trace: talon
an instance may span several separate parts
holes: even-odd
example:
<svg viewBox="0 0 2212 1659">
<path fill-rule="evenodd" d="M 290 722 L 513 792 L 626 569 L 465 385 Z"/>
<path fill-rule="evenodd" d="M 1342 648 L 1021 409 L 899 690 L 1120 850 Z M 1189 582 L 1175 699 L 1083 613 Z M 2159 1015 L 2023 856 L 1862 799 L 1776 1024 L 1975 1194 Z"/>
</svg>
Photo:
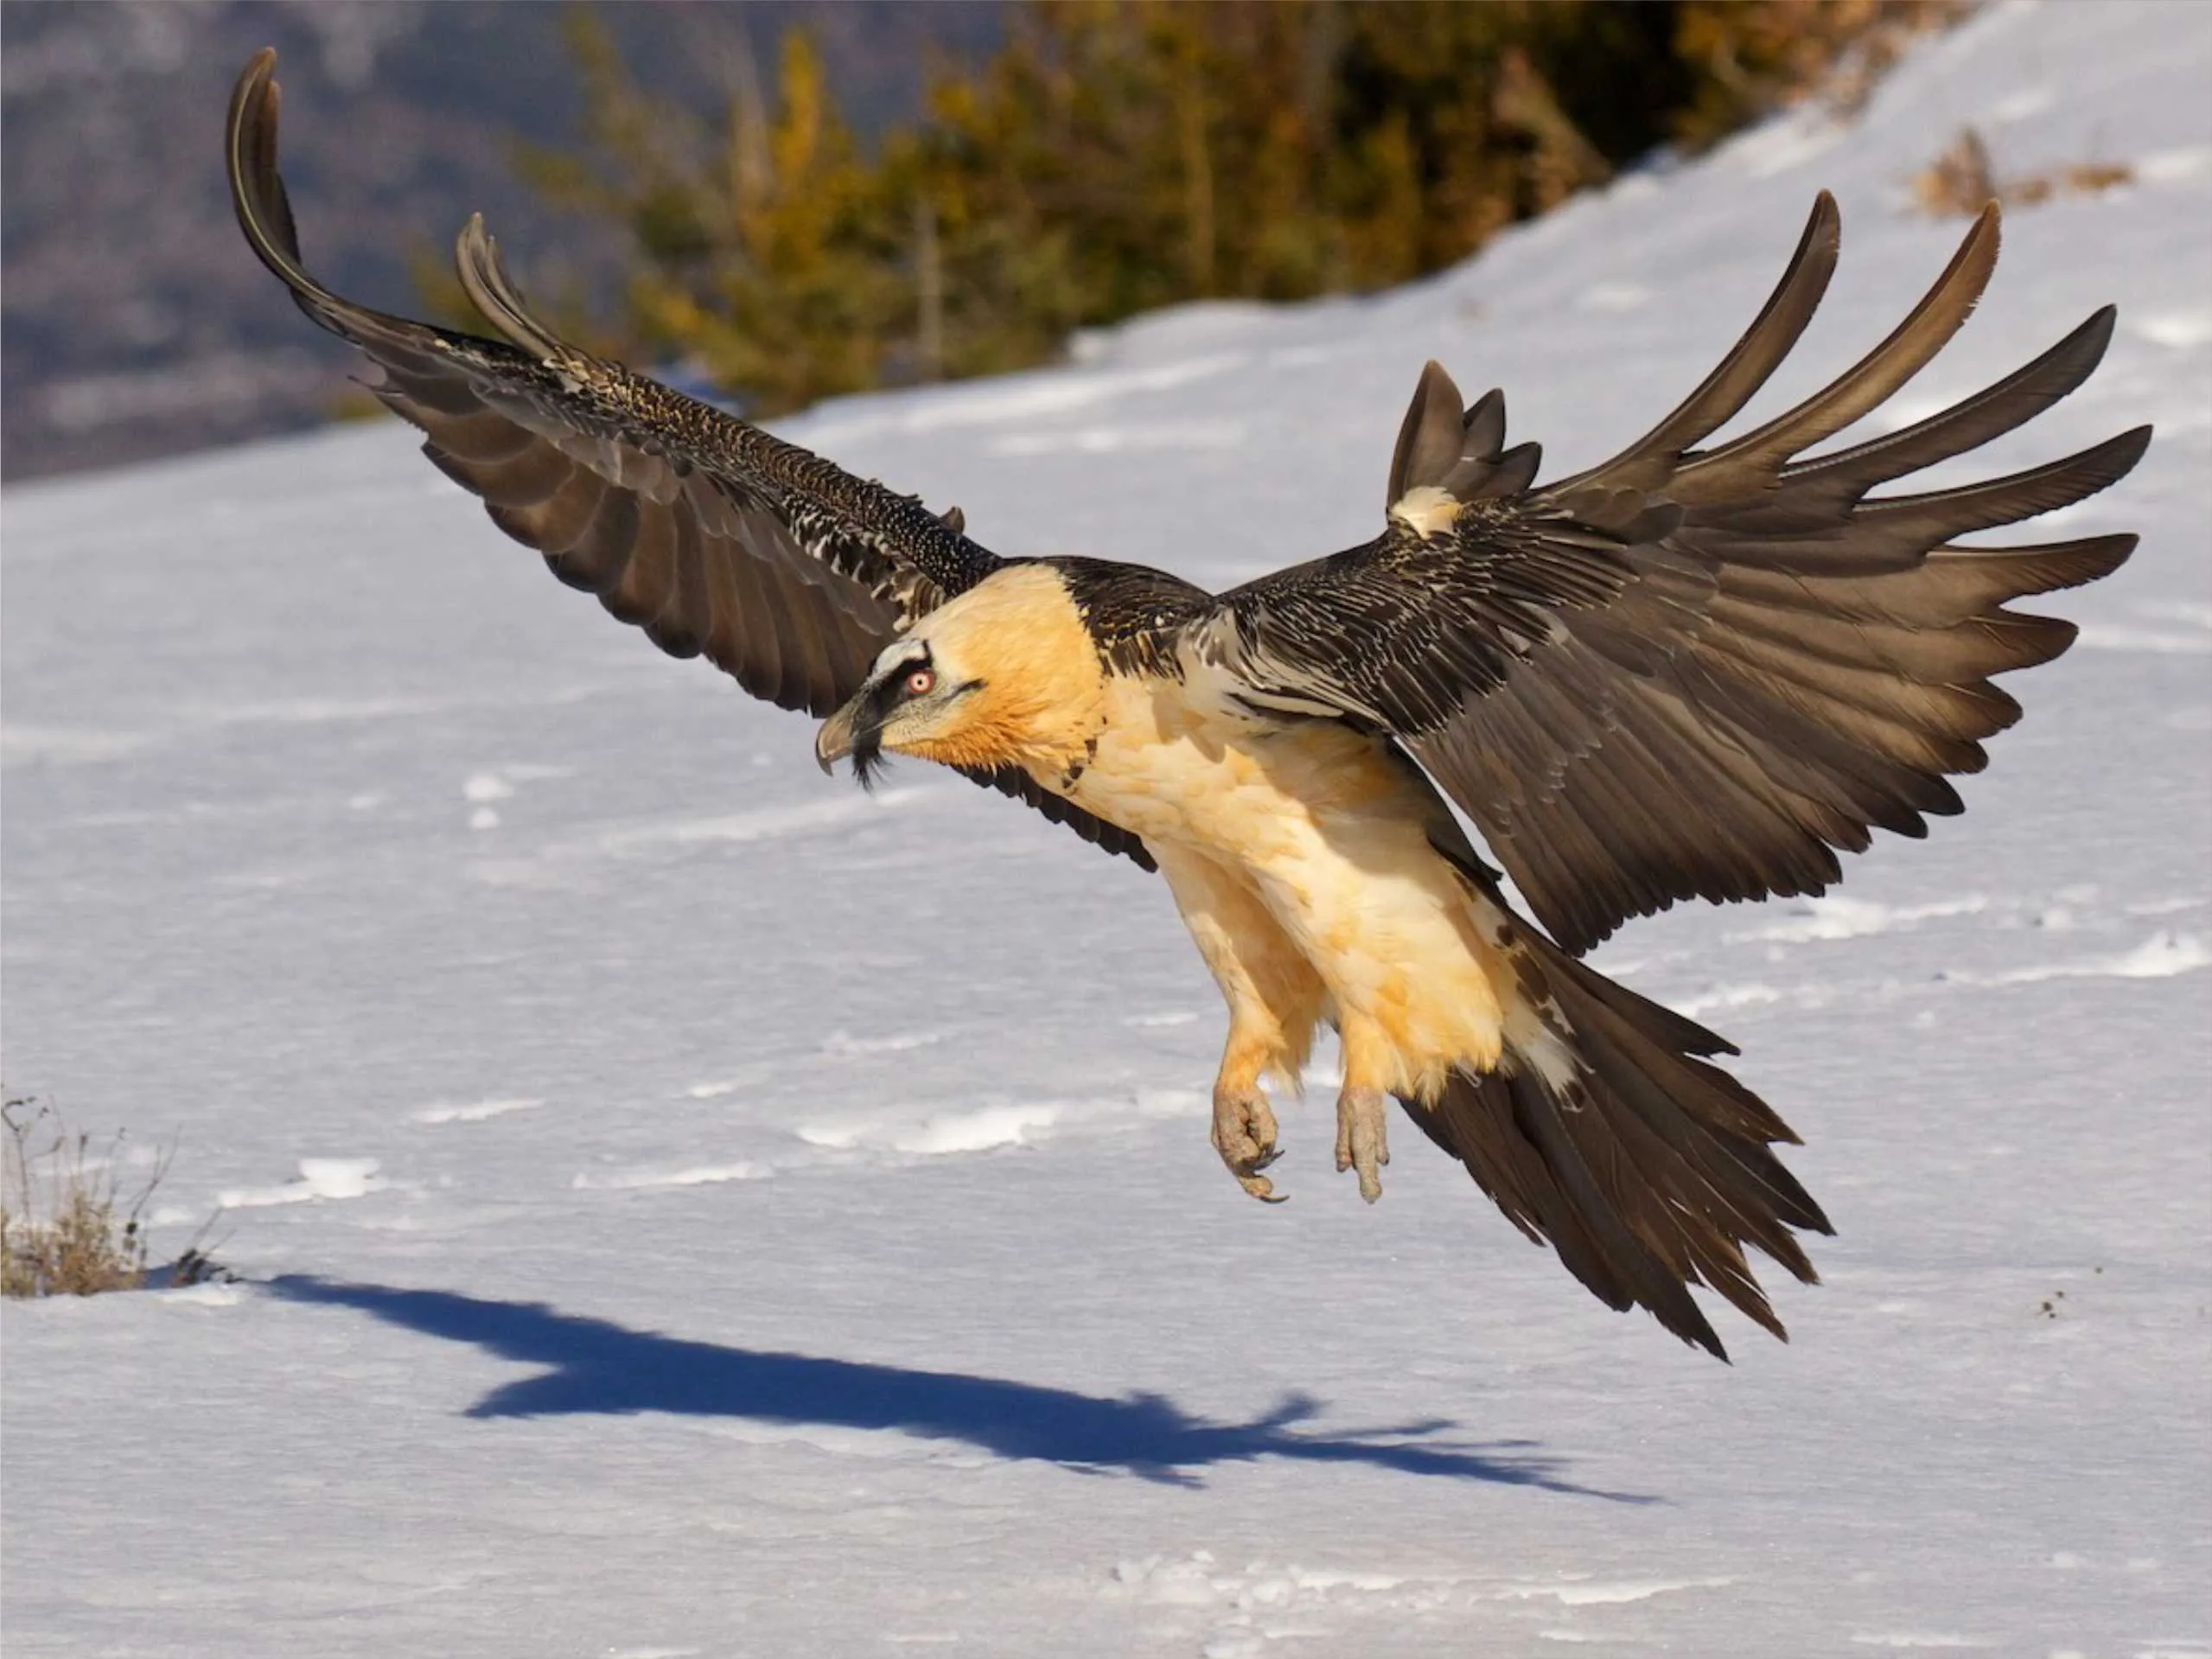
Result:
<svg viewBox="0 0 2212 1659">
<path fill-rule="evenodd" d="M 1253 1197 L 1270 1203 L 1284 1202 L 1284 1195 L 1275 1194 L 1271 1182 L 1261 1173 L 1279 1158 L 1277 1121 L 1265 1094 L 1257 1088 L 1218 1089 L 1214 1091 L 1212 1144 L 1243 1190 Z"/>
<path fill-rule="evenodd" d="M 1269 1179 L 1265 1176 L 1233 1171 L 1240 1184 L 1248 1195 L 1265 1203 L 1278 1204 L 1286 1201 L 1287 1195 L 1275 1192 Z"/>
<path fill-rule="evenodd" d="M 1389 1162 L 1386 1139 L 1386 1117 L 1389 1097 L 1383 1090 L 1369 1088 L 1346 1088 L 1339 1096 L 1335 1159 L 1337 1171 L 1356 1170 L 1361 1198 L 1372 1204 L 1382 1196 L 1379 1169 Z"/>
</svg>

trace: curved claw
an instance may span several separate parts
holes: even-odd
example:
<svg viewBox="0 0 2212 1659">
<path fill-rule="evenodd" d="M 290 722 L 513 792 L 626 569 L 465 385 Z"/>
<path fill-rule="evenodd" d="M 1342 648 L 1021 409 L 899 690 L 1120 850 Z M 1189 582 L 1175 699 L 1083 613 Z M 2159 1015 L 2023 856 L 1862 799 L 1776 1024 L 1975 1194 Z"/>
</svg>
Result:
<svg viewBox="0 0 2212 1659">
<path fill-rule="evenodd" d="M 1254 1198 L 1269 1204 L 1278 1204 L 1287 1201 L 1287 1194 L 1275 1192 L 1269 1179 L 1264 1176 L 1235 1171 L 1232 1169 L 1232 1172 L 1246 1192 Z"/>
<path fill-rule="evenodd" d="M 1283 1203 L 1284 1195 L 1277 1194 L 1263 1172 L 1279 1158 L 1277 1121 L 1265 1094 L 1256 1088 L 1215 1088 L 1211 1141 L 1227 1169 L 1249 1196 L 1270 1203 Z"/>
</svg>

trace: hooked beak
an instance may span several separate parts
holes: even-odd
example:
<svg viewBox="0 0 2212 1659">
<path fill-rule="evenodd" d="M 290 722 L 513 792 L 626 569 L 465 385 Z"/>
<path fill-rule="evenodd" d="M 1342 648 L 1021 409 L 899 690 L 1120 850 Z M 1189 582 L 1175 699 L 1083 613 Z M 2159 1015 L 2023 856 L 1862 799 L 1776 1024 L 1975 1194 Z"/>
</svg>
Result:
<svg viewBox="0 0 2212 1659">
<path fill-rule="evenodd" d="M 851 755 L 853 750 L 855 727 L 861 696 L 856 696 L 826 720 L 819 730 L 815 744 L 815 753 L 819 765 L 825 775 L 833 775 L 835 763 Z"/>
</svg>

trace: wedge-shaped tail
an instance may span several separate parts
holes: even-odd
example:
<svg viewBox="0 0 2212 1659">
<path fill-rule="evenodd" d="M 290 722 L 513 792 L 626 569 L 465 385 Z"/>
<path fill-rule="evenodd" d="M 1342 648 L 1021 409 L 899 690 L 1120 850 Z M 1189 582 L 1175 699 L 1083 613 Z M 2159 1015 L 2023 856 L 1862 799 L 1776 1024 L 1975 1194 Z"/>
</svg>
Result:
<svg viewBox="0 0 2212 1659">
<path fill-rule="evenodd" d="M 1537 1011 L 1545 1028 L 1541 1052 L 1508 1043 L 1501 1066 L 1490 1073 L 1457 1072 L 1434 1107 L 1400 1101 L 1425 1133 L 1457 1158 L 1527 1238 L 1551 1245 L 1571 1273 L 1610 1308 L 1644 1307 L 1673 1334 L 1725 1359 L 1725 1349 L 1688 1287 L 1705 1285 L 1777 1337 L 1787 1339 L 1745 1254 L 1754 1246 L 1807 1284 L 1818 1277 L 1791 1229 L 1832 1233 L 1826 1216 L 1770 1149 L 1799 1139 L 1764 1102 L 1711 1060 L 1736 1050 L 1716 1034 L 1603 977 L 1532 931 L 1513 932 L 1520 1005 Z"/>
</svg>

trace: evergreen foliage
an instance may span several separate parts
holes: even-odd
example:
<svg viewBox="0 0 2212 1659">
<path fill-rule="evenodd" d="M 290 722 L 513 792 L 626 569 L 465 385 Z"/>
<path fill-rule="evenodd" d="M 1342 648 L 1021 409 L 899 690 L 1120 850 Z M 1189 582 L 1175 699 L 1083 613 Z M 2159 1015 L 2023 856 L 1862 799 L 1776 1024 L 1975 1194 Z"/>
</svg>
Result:
<svg viewBox="0 0 2212 1659">
<path fill-rule="evenodd" d="M 921 118 L 864 151 L 844 118 L 804 31 L 786 33 L 772 74 L 762 76 L 732 24 L 732 96 L 713 130 L 673 118 L 637 86 L 596 16 L 579 8 L 566 31 L 588 94 L 588 135 L 579 150 L 526 152 L 525 175 L 551 200 L 622 224 L 634 253 L 617 317 L 581 316 L 574 300 L 553 309 L 580 341 L 636 361 L 679 361 L 764 415 L 867 387 L 1004 371 L 1049 359 L 1073 329 L 1206 297 L 1283 300 L 1393 285 L 1464 258 L 1504 226 L 1542 212 L 1661 143 L 1701 144 L 1849 68 L 1862 87 L 1908 33 L 1955 10 L 1957 0 L 1495 0 L 1481 4 L 1401 0 L 1055 0 L 1017 7 L 1003 47 L 982 65 L 938 70 Z"/>
</svg>

